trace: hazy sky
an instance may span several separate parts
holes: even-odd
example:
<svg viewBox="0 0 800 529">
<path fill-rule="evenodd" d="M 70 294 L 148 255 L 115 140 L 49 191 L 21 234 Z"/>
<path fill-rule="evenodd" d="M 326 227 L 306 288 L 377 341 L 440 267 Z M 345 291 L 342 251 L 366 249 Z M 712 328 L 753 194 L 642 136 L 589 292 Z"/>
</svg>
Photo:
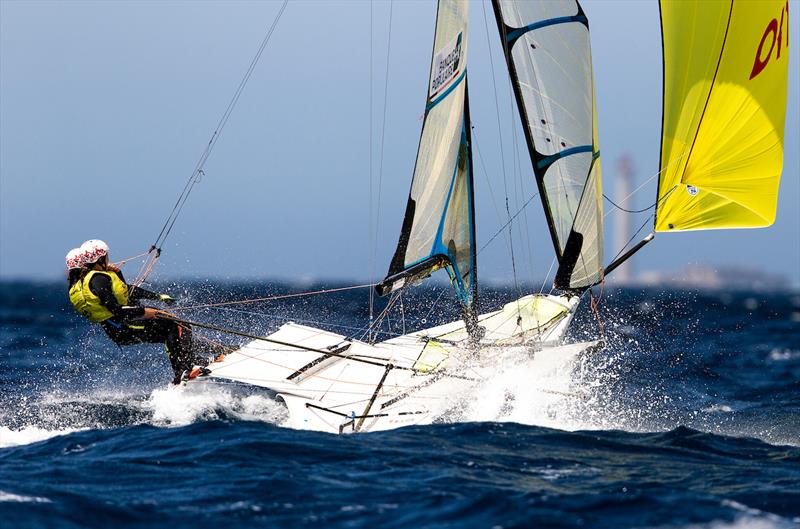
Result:
<svg viewBox="0 0 800 529">
<path fill-rule="evenodd" d="M 277 2 L 29 2 L 1 0 L 0 5 L 0 277 L 52 278 L 62 274 L 64 253 L 88 238 L 101 238 L 112 244 L 112 259 L 138 254 L 152 243 L 281 4 Z M 206 176 L 195 189 L 165 248 L 158 274 L 166 276 L 376 279 L 384 276 L 397 240 L 414 164 L 426 94 L 435 15 L 435 1 L 395 1 L 393 11 L 385 128 L 383 122 L 389 2 L 374 3 L 371 47 L 369 2 L 291 2 L 206 167 Z M 616 160 L 624 153 L 632 155 L 639 184 L 657 172 L 661 111 L 661 55 L 658 11 L 656 2 L 583 2 L 590 20 L 604 182 L 608 195 L 618 198 L 615 185 Z M 511 103 L 511 93 L 490 4 L 471 3 L 469 73 L 472 118 L 475 124 L 478 242 L 481 247 L 504 222 L 503 200 L 508 188 L 512 213 L 535 192 L 527 152 Z M 690 263 L 760 267 L 783 275 L 800 285 L 800 120 L 798 116 L 798 38 L 792 38 L 784 168 L 777 221 L 770 229 L 661 234 L 634 260 L 639 270 L 676 270 Z M 544 277 L 554 255 L 537 198 L 527 209 L 515 231 L 514 246 L 519 276 L 527 281 Z M 508 238 L 499 237 L 479 255 L 479 277 L 496 281 L 511 280 Z M 654 178 L 635 196 L 633 207 L 645 207 L 656 201 Z M 800 5 L 794 0 L 791 33 L 799 36 Z M 498 126 L 489 49 L 492 53 L 500 113 Z M 608 228 L 607 261 L 618 250 Z M 647 220 L 647 214 L 629 218 L 636 228 Z M 370 84 L 373 107 L 370 127 Z M 370 145 L 373 173 L 370 185 Z"/>
</svg>

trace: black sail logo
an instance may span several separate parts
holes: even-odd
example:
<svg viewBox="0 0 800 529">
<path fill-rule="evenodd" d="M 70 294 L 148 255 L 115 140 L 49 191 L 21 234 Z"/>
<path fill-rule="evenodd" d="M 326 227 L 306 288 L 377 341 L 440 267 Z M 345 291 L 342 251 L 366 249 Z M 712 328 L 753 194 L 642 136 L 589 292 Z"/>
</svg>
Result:
<svg viewBox="0 0 800 529">
<path fill-rule="evenodd" d="M 456 37 L 436 53 L 434 57 L 429 93 L 429 98 L 432 99 L 446 89 L 449 84 L 459 75 L 462 62 L 461 58 L 462 50 L 462 33 L 459 33 Z"/>
</svg>

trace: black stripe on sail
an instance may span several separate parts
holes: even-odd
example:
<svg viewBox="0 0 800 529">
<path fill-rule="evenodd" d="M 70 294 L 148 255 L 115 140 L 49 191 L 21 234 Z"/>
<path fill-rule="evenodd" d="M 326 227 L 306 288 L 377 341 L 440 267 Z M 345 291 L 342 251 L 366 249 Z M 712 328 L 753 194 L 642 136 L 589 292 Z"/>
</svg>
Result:
<svg viewBox="0 0 800 529">
<path fill-rule="evenodd" d="M 561 261 L 554 280 L 554 287 L 561 290 L 571 290 L 570 285 L 573 273 L 578 260 L 581 254 L 584 238 L 582 234 L 572 229 L 567 239 Z"/>
<path fill-rule="evenodd" d="M 586 286 L 575 287 L 571 286 L 573 273 L 578 261 L 581 257 L 583 248 L 584 237 L 582 233 L 578 232 L 574 229 L 574 219 L 573 225 L 568 236 L 554 281 L 554 287 L 561 290 L 568 290 L 581 292 L 603 280 L 602 268 L 599 280 Z M 578 203 L 578 209 L 580 209 L 589 187 L 588 183 L 595 165 L 599 157 L 599 152 L 593 154 L 592 161 L 588 171 L 585 185 Z"/>
<path fill-rule="evenodd" d="M 402 271 L 405 267 L 405 256 L 412 229 L 416 206 L 415 200 L 409 196 L 405 215 L 402 226 L 397 248 L 391 262 L 387 276 L 394 275 Z"/>
</svg>

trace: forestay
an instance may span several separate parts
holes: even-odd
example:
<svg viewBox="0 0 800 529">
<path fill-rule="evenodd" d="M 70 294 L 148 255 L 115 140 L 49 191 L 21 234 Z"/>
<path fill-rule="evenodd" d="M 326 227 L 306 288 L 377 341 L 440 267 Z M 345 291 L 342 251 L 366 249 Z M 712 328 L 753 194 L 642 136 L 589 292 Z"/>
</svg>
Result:
<svg viewBox="0 0 800 529">
<path fill-rule="evenodd" d="M 538 2 L 511 0 L 493 0 L 494 9 L 532 163 L 559 264 L 555 282 L 557 289 L 582 290 L 602 280 L 603 270 L 602 190 L 588 21 L 580 5 L 575 0 Z"/>
<path fill-rule="evenodd" d="M 663 116 L 659 189 L 655 226 L 658 231 L 761 227 L 773 224 L 776 215 L 778 191 L 783 159 L 783 139 L 786 108 L 789 55 L 789 3 L 784 0 L 770 0 L 759 2 L 727 2 L 661 2 L 664 81 Z"/>
<path fill-rule="evenodd" d="M 473 187 L 466 71 L 468 2 L 464 0 L 440 0 L 438 8 L 435 35 L 424 120 L 411 189 L 399 241 L 386 278 L 377 289 L 382 295 L 423 279 L 439 268 L 446 267 L 465 313 L 476 315 L 475 306 L 477 294 L 475 249 Z"/>
</svg>

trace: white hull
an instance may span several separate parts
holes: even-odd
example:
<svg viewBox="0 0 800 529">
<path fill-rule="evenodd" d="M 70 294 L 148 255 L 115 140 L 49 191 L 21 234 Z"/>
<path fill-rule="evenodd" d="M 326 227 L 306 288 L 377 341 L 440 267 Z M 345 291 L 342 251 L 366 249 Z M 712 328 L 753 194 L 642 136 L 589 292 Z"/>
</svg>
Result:
<svg viewBox="0 0 800 529">
<path fill-rule="evenodd" d="M 480 316 L 479 322 L 487 331 L 478 348 L 468 347 L 463 322 L 454 322 L 373 344 L 347 339 L 341 335 L 289 322 L 264 340 L 254 340 L 210 366 L 210 378 L 262 387 L 274 392 L 288 406 L 290 427 L 336 433 L 385 430 L 408 425 L 431 423 L 454 407 L 472 391 L 501 367 L 515 362 L 515 368 L 529 371 L 532 379 L 570 370 L 578 356 L 598 342 L 559 345 L 573 315 L 578 299 L 539 295 L 526 297 L 508 304 L 502 310 Z M 322 351 L 332 351 L 334 355 L 326 355 Z"/>
</svg>

